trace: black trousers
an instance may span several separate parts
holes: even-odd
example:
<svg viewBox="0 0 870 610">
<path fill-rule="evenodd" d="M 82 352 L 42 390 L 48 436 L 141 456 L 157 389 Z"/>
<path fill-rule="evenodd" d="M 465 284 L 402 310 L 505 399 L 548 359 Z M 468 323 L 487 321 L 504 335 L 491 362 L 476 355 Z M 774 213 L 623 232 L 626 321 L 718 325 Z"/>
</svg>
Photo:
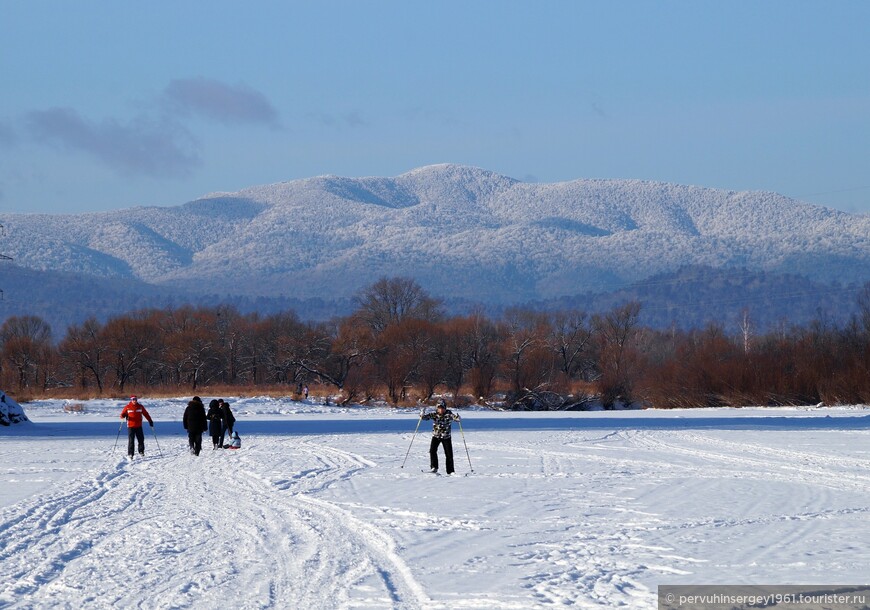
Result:
<svg viewBox="0 0 870 610">
<path fill-rule="evenodd" d="M 195 455 L 199 455 L 201 451 L 202 447 L 202 432 L 198 432 L 194 433 L 189 431 L 188 433 L 190 450 L 191 449 Z"/>
<path fill-rule="evenodd" d="M 446 461 L 446 471 L 449 475 L 454 472 L 454 464 L 452 444 L 452 438 L 439 438 L 433 437 L 430 444 L 430 467 L 433 469 L 438 469 L 438 456 L 437 451 L 439 444 L 443 445 Z"/>
<path fill-rule="evenodd" d="M 144 454 L 144 432 L 142 427 L 128 428 L 128 455 L 132 457 L 134 454 L 134 447 L 135 441 L 138 441 L 138 451 L 140 454 Z"/>
<path fill-rule="evenodd" d="M 218 443 L 221 447 L 225 444 L 225 440 L 227 437 L 232 438 L 233 426 L 231 425 L 224 425 L 221 432 Z"/>
</svg>

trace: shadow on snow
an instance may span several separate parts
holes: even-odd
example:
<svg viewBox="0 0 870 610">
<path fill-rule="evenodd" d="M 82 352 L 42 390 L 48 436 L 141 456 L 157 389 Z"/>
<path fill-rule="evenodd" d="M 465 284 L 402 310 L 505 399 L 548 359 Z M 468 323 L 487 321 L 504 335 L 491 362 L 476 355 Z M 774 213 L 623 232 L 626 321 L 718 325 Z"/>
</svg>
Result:
<svg viewBox="0 0 870 610">
<path fill-rule="evenodd" d="M 514 417 L 510 415 L 475 419 L 471 413 L 463 418 L 463 432 L 607 430 L 759 430 L 782 431 L 838 430 L 870 430 L 870 415 L 833 417 L 829 416 L 698 417 L 601 417 Z M 291 436 L 296 435 L 406 433 L 412 433 L 417 425 L 417 418 L 345 418 L 339 419 L 295 416 L 291 419 L 238 419 L 235 427 L 243 437 L 247 434 Z M 72 421 L 60 423 L 24 423 L 0 431 L 0 438 L 10 432 L 9 436 L 49 437 L 116 437 L 119 433 L 118 424 L 111 422 L 83 422 Z M 187 436 L 179 420 L 158 420 L 154 430 L 158 436 Z M 428 422 L 419 427 L 420 434 L 429 432 Z M 153 434 L 146 429 L 146 439 Z M 126 437 L 122 428 L 121 436 Z"/>
</svg>

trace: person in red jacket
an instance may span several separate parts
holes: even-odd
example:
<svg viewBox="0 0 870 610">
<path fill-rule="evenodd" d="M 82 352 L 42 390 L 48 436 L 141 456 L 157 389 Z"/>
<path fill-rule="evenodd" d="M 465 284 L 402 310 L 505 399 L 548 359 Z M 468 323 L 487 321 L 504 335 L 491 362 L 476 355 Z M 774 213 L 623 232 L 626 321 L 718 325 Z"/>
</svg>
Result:
<svg viewBox="0 0 870 610">
<path fill-rule="evenodd" d="M 130 402 L 124 407 L 120 415 L 121 419 L 126 419 L 128 428 L 128 457 L 132 460 L 134 453 L 134 439 L 138 441 L 138 453 L 144 457 L 144 433 L 142 427 L 143 416 L 148 422 L 153 429 L 154 424 L 150 415 L 143 405 L 138 402 L 137 396 L 131 396 Z"/>
</svg>

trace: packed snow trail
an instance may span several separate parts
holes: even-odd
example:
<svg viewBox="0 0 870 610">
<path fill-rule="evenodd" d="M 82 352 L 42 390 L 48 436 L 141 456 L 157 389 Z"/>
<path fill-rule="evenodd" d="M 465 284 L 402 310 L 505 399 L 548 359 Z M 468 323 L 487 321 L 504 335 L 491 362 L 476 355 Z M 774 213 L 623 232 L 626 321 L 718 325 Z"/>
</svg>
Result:
<svg viewBox="0 0 870 610">
<path fill-rule="evenodd" d="M 26 505 L 17 518 L 4 518 L 0 531 L 5 541 L 0 554 L 7 584 L 0 592 L 0 607 L 65 607 L 71 595 L 77 607 L 99 608 L 138 607 L 148 608 L 219 607 L 234 599 L 234 607 L 261 608 L 424 607 L 430 600 L 393 548 L 390 537 L 331 503 L 306 496 L 371 464 L 352 455 L 303 442 L 294 442 L 293 455 L 296 468 L 288 478 L 288 460 L 278 461 L 283 478 L 260 467 L 256 441 L 242 451 L 206 450 L 197 458 L 177 446 L 160 458 L 151 455 L 128 462 L 122 456 L 96 477 L 83 479 Z"/>
</svg>

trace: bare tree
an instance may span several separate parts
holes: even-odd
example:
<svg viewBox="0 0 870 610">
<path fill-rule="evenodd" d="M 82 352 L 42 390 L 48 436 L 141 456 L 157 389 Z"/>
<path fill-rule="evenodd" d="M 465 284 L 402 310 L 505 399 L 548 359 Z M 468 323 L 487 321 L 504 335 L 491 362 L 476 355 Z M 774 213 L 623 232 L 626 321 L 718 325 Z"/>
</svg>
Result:
<svg viewBox="0 0 870 610">
<path fill-rule="evenodd" d="M 630 402 L 636 372 L 634 365 L 637 353 L 633 350 L 640 309 L 640 302 L 632 301 L 605 314 L 595 316 L 594 322 L 600 344 L 599 367 L 601 374 L 600 382 L 602 394 L 602 401 L 606 407 L 611 408 L 616 400 L 620 398 Z"/>
<path fill-rule="evenodd" d="M 311 327 L 308 337 L 309 349 L 293 362 L 305 372 L 348 393 L 347 401 L 356 395 L 360 387 L 368 387 L 370 382 L 368 378 L 373 372 L 368 366 L 378 346 L 371 329 L 357 314 L 349 317 L 335 319 L 326 324 Z M 363 370 L 367 371 L 365 375 L 359 374 Z"/>
<path fill-rule="evenodd" d="M 406 398 L 408 389 L 414 381 L 418 381 L 420 371 L 426 361 L 431 358 L 435 332 L 434 325 L 424 320 L 413 318 L 408 318 L 398 323 L 389 325 L 379 337 L 379 349 L 376 357 L 380 380 L 386 384 L 390 400 L 395 404 Z"/>
<path fill-rule="evenodd" d="M 51 344 L 51 328 L 43 319 L 37 316 L 12 316 L 5 321 L 0 329 L 0 348 L 3 356 L 13 367 L 17 373 L 19 390 L 29 386 L 31 380 L 38 382 L 40 368 L 46 365 L 50 356 Z"/>
<path fill-rule="evenodd" d="M 230 305 L 222 304 L 217 307 L 215 311 L 216 319 L 217 349 L 221 354 L 220 358 L 223 368 L 219 373 L 225 382 L 232 384 L 236 382 L 240 372 L 242 354 L 246 340 L 250 338 L 252 325 L 256 322 L 256 316 L 242 316 L 236 308 Z"/>
<path fill-rule="evenodd" d="M 468 339 L 473 335 L 476 322 L 473 317 L 467 318 L 454 318 L 444 323 L 443 343 L 441 355 L 443 359 L 443 380 L 447 387 L 454 397 L 454 402 L 459 393 L 468 372 L 473 365 L 474 343 Z"/>
<path fill-rule="evenodd" d="M 551 349 L 557 354 L 560 368 L 568 380 L 583 374 L 592 367 L 593 328 L 586 313 L 578 310 L 558 311 L 552 315 L 551 326 L 551 333 L 549 338 Z"/>
<path fill-rule="evenodd" d="M 548 348 L 546 339 L 551 333 L 549 315 L 522 308 L 511 308 L 506 311 L 503 319 L 504 329 L 504 346 L 505 360 L 504 365 L 511 380 L 512 390 L 517 397 L 526 392 L 541 389 L 541 386 L 552 380 L 554 364 L 552 352 Z"/>
<path fill-rule="evenodd" d="M 103 343 L 102 326 L 95 318 L 90 318 L 80 325 L 70 326 L 65 337 L 59 345 L 59 350 L 62 357 L 75 364 L 82 373 L 82 386 L 86 384 L 84 375 L 88 373 L 92 375 L 100 394 L 102 394 L 104 377 L 111 364 L 105 358 L 109 348 Z"/>
<path fill-rule="evenodd" d="M 359 308 L 358 314 L 376 334 L 382 332 L 391 324 L 398 323 L 407 318 L 436 321 L 441 317 L 440 301 L 432 298 L 411 278 L 395 277 L 397 278 L 382 278 L 370 286 L 362 290 L 355 298 Z"/>
<path fill-rule="evenodd" d="M 498 327 L 479 311 L 472 314 L 468 320 L 467 333 L 463 338 L 463 352 L 468 356 L 468 373 L 475 397 L 486 398 L 492 393 L 493 383 L 501 361 L 500 348 L 502 337 Z"/>
<path fill-rule="evenodd" d="M 751 341 L 753 334 L 753 325 L 749 313 L 749 308 L 746 307 L 742 309 L 740 325 L 743 341 L 743 349 L 745 354 L 749 354 L 751 347 Z"/>
<path fill-rule="evenodd" d="M 161 329 L 164 335 L 163 346 L 163 360 L 166 365 L 171 366 L 176 383 L 189 383 L 194 392 L 201 383 L 206 383 L 218 375 L 221 352 L 217 349 L 219 340 L 217 329 L 218 316 L 216 310 L 186 306 L 160 316 Z"/>
<path fill-rule="evenodd" d="M 448 339 L 447 322 L 435 325 L 431 324 L 431 333 L 428 344 L 425 349 L 424 357 L 418 370 L 419 380 L 423 386 L 422 399 L 427 400 L 432 397 L 438 385 L 447 384 L 448 374 L 449 350 L 450 343 Z"/>
<path fill-rule="evenodd" d="M 109 320 L 103 329 L 103 339 L 109 351 L 109 356 L 112 360 L 116 383 L 120 391 L 124 391 L 126 385 L 133 380 L 134 376 L 146 366 L 150 360 L 156 356 L 160 345 L 161 335 L 153 321 L 147 319 L 142 314 L 134 318 L 128 317 L 120 317 Z"/>
<path fill-rule="evenodd" d="M 297 377 L 303 342 L 307 329 L 306 325 L 300 321 L 296 313 L 291 311 L 285 311 L 267 317 L 259 324 L 260 330 L 257 346 L 258 360 L 266 369 L 268 377 L 271 381 L 279 383 L 292 383 Z"/>
</svg>

